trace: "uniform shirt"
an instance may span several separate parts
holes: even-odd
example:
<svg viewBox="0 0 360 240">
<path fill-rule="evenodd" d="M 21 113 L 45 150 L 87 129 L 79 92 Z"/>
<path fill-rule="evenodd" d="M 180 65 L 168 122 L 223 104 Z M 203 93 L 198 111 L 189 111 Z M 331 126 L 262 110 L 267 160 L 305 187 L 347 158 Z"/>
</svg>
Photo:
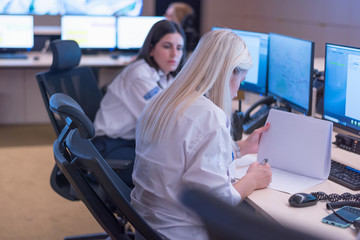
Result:
<svg viewBox="0 0 360 240">
<path fill-rule="evenodd" d="M 208 239 L 206 231 L 199 219 L 179 201 L 182 189 L 186 186 L 196 187 L 206 191 L 234 206 L 240 202 L 241 196 L 232 185 L 229 166 L 232 161 L 232 141 L 229 128 L 230 122 L 223 111 L 205 97 L 200 96 L 185 112 L 175 124 L 171 132 L 165 132 L 164 138 L 161 143 L 155 144 L 139 138 L 137 132 L 136 153 L 136 158 L 132 177 L 135 187 L 131 193 L 133 207 L 143 216 L 148 223 L 161 234 L 170 239 Z"/>
<path fill-rule="evenodd" d="M 164 88 L 165 88 L 173 82 L 172 76 L 168 81 L 164 74 L 160 71 L 158 72 L 143 60 L 138 60 L 127 66 L 113 81 L 108 87 L 105 95 L 102 100 L 94 121 L 95 133 L 96 136 L 101 136 L 105 135 L 112 138 L 121 138 L 129 140 L 135 139 L 135 126 L 140 114 L 150 99 Z"/>
</svg>

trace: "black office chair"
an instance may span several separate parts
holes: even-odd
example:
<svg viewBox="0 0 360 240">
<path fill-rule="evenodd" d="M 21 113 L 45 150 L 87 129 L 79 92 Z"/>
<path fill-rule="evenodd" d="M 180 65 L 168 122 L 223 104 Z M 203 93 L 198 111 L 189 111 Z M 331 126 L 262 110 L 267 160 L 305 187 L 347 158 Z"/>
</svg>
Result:
<svg viewBox="0 0 360 240">
<path fill-rule="evenodd" d="M 57 165 L 71 184 L 79 198 L 86 206 L 111 239 L 133 239 L 134 235 L 125 230 L 124 224 L 129 221 L 135 229 L 146 239 L 162 239 L 143 219 L 133 208 L 130 203 L 130 190 L 126 185 L 111 168 L 98 152 L 90 140 L 94 135 L 94 128 L 92 123 L 89 118 L 85 115 L 80 106 L 70 97 L 62 93 L 58 93 L 51 96 L 50 101 L 50 109 L 66 119 L 66 124 L 58 138 L 54 143 L 53 147 L 55 160 Z M 73 237 L 70 239 L 98 239 L 93 236 L 81 236 Z M 101 234 L 97 237 L 102 237 L 105 235 Z"/>
<path fill-rule="evenodd" d="M 56 93 L 64 93 L 72 97 L 80 105 L 87 116 L 93 122 L 97 111 L 99 109 L 101 100 L 103 96 L 102 92 L 98 86 L 97 80 L 91 68 L 87 66 L 78 66 L 81 58 L 81 50 L 76 41 L 70 40 L 53 40 L 50 44 L 53 56 L 52 64 L 49 71 L 41 72 L 36 75 L 41 94 L 48 114 L 52 125 L 57 136 L 59 135 L 66 123 L 64 118 L 51 111 L 49 107 L 49 100 L 52 95 Z M 56 165 L 55 165 L 50 178 L 51 187 L 61 196 L 72 201 L 77 200 L 77 197 L 72 190 L 71 186 Z M 128 160 L 107 160 L 114 169 L 118 169 L 117 172 L 120 176 L 124 171 L 126 175 L 132 167 L 134 161 Z M 133 183 L 128 183 L 130 187 Z"/>
<path fill-rule="evenodd" d="M 49 71 L 43 72 L 36 74 L 37 81 L 51 122 L 57 136 L 58 136 L 65 125 L 65 120 L 53 113 L 49 108 L 49 99 L 52 94 L 61 92 L 71 96 L 82 108 L 91 121 L 94 121 L 97 110 L 99 109 L 101 100 L 103 95 L 98 86 L 97 80 L 91 67 L 85 66 L 78 66 L 81 58 L 81 50 L 76 41 L 70 40 L 55 40 L 51 42 L 50 46 L 53 56 L 53 61 Z"/>
<path fill-rule="evenodd" d="M 236 239 L 256 240 L 260 239 L 273 240 L 286 239 L 297 240 L 301 240 L 305 239 L 310 240 L 320 240 L 321 238 L 293 229 L 281 225 L 259 217 L 245 210 L 230 205 L 216 198 L 210 194 L 201 190 L 195 189 L 187 189 L 182 193 L 181 201 L 198 215 L 203 222 L 211 239 L 221 240 Z"/>
</svg>

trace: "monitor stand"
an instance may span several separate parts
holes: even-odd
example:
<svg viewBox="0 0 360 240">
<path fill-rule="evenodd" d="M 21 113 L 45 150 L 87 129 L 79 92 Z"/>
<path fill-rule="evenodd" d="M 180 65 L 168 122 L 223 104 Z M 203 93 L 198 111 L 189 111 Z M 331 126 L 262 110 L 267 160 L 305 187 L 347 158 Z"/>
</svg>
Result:
<svg viewBox="0 0 360 240">
<path fill-rule="evenodd" d="M 271 107 L 278 110 L 286 111 L 287 112 L 291 112 L 291 108 L 289 106 L 283 105 L 276 105 Z"/>
<path fill-rule="evenodd" d="M 134 57 L 138 55 L 139 53 L 139 49 L 130 49 L 128 50 L 120 50 L 116 51 L 111 54 L 111 58 L 117 59 L 118 58 L 123 56 L 126 57 Z"/>
</svg>

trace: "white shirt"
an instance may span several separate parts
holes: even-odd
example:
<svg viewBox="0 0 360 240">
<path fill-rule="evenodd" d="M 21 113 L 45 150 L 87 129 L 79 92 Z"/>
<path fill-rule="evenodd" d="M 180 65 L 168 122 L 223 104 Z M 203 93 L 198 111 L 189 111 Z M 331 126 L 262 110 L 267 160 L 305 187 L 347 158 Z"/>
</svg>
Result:
<svg viewBox="0 0 360 240">
<path fill-rule="evenodd" d="M 174 80 L 171 76 L 168 81 L 165 75 L 160 71 L 158 72 L 143 60 L 138 60 L 127 66 L 113 81 L 108 87 L 105 95 L 102 100 L 94 121 L 95 133 L 96 136 L 101 136 L 105 135 L 112 138 L 121 138 L 130 140 L 135 139 L 135 126 L 140 114 L 150 99 L 164 88 L 170 85 Z"/>
<path fill-rule="evenodd" d="M 207 239 L 208 237 L 202 224 L 195 215 L 183 205 L 178 200 L 182 190 L 185 186 L 190 186 L 200 188 L 233 205 L 239 204 L 241 197 L 231 183 L 231 176 L 229 176 L 229 166 L 232 161 L 232 141 L 230 133 L 230 123 L 224 112 L 209 100 L 202 96 L 189 107 L 176 123 L 171 132 L 166 132 L 163 141 L 158 144 L 150 143 L 143 139 L 137 138 L 136 147 L 136 158 L 132 177 L 135 187 L 131 193 L 132 205 L 149 224 L 160 233 L 170 239 Z"/>
</svg>

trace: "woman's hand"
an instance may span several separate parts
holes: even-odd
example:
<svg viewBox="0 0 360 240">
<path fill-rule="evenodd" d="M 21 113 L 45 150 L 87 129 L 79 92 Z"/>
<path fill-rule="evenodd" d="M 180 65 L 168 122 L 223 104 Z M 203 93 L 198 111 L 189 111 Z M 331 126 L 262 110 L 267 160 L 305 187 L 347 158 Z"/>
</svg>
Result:
<svg viewBox="0 0 360 240">
<path fill-rule="evenodd" d="M 270 183 L 272 178 L 272 174 L 270 166 L 268 163 L 262 164 L 261 164 L 257 162 L 253 162 L 249 167 L 247 173 L 247 175 L 250 175 L 253 179 L 256 184 L 255 185 L 255 189 L 259 189 L 267 187 Z"/>
<path fill-rule="evenodd" d="M 264 127 L 259 128 L 253 131 L 245 140 L 239 141 L 237 143 L 240 149 L 241 154 L 242 156 L 247 154 L 256 153 L 258 152 L 258 149 L 259 143 L 262 133 L 268 130 L 270 126 L 268 122 Z"/>
<path fill-rule="evenodd" d="M 235 188 L 240 194 L 242 198 L 243 199 L 249 196 L 253 191 L 257 189 L 261 189 L 267 187 L 270 183 L 272 178 L 272 174 L 270 166 L 268 163 L 262 164 L 262 165 L 257 162 L 255 162 L 250 165 L 248 170 L 245 176 L 243 177 L 233 185 Z"/>
</svg>

